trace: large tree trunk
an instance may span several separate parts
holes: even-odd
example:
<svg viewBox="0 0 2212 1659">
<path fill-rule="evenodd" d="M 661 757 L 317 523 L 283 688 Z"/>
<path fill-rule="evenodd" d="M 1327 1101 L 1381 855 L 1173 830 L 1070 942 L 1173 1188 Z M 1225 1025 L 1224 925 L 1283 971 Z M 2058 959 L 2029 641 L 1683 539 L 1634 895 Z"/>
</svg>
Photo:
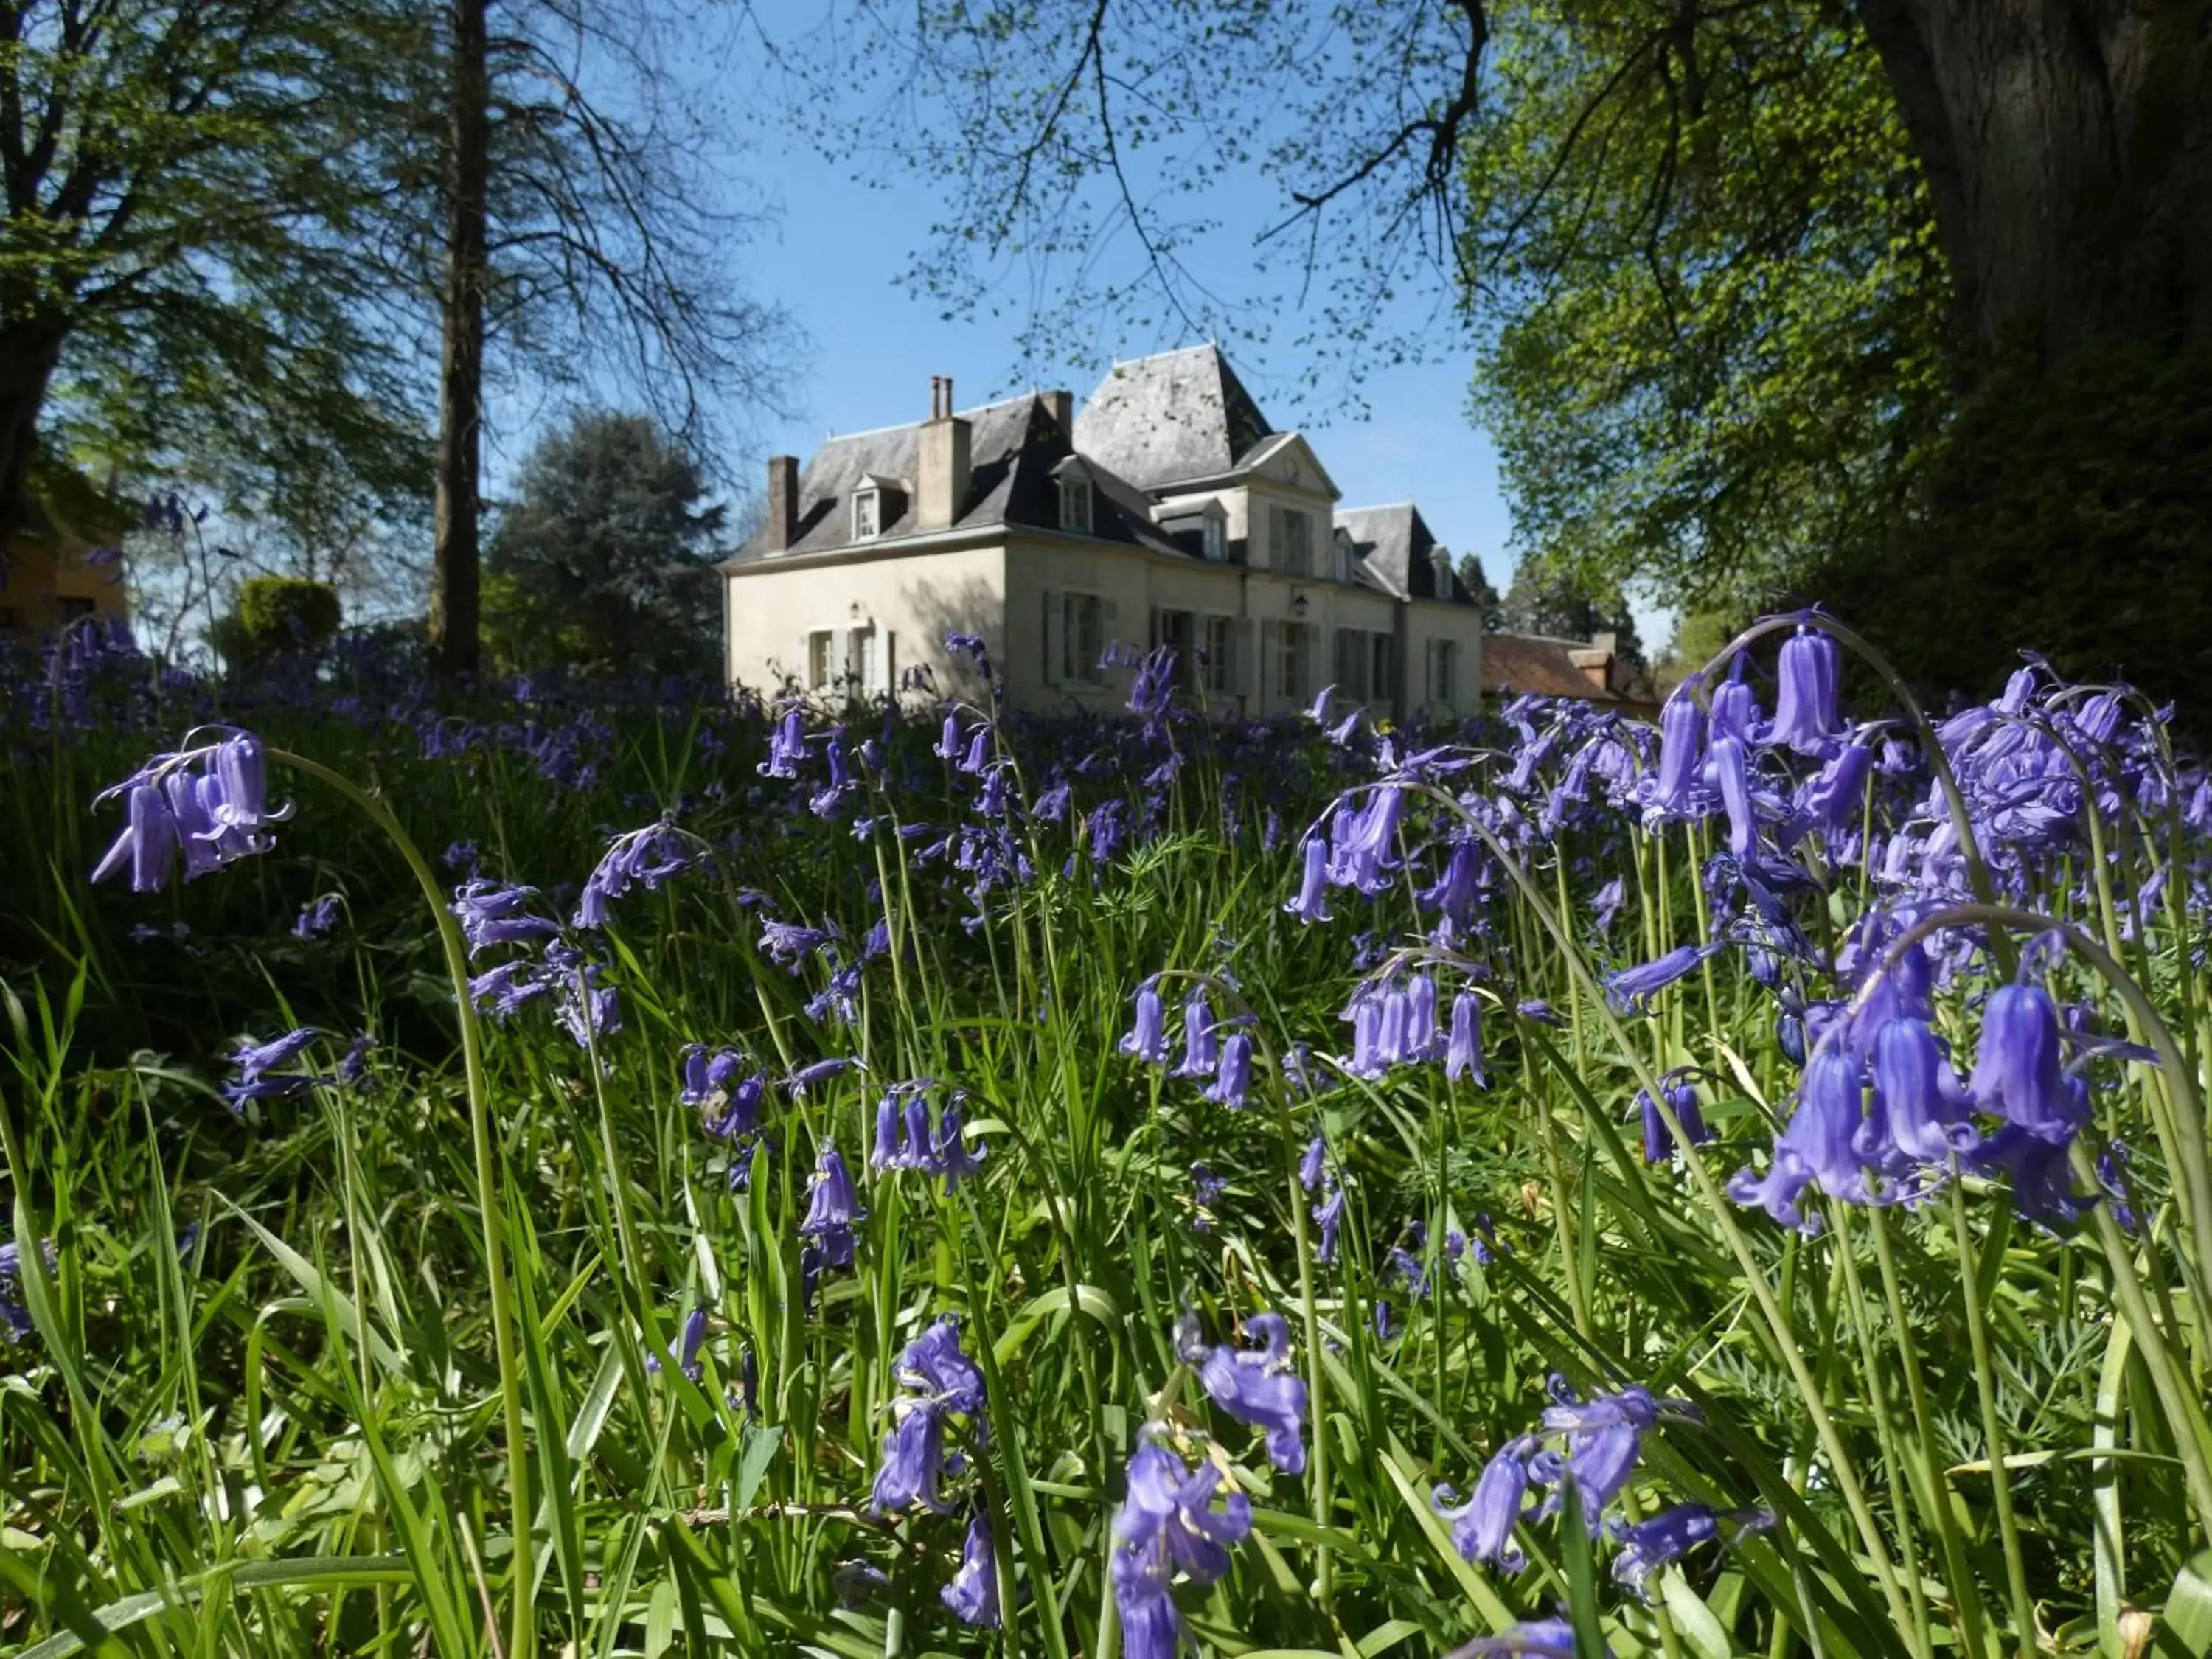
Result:
<svg viewBox="0 0 2212 1659">
<path fill-rule="evenodd" d="M 28 517 L 30 469 L 37 451 L 40 419 L 64 338 L 62 330 L 33 325 L 13 327 L 0 333 L 0 557 L 3 556 Z"/>
<path fill-rule="evenodd" d="M 447 263 L 443 315 L 440 436 L 435 489 L 434 562 L 429 617 L 430 654 L 434 670 L 448 674 L 471 672 L 477 667 L 479 644 L 480 477 L 489 156 L 487 0 L 454 0 L 452 3 Z"/>
<path fill-rule="evenodd" d="M 1924 167 L 1965 327 L 1984 360 L 2008 345 L 2032 345 L 2046 368 L 2062 363 L 2094 337 L 2148 339 L 2172 345 L 2212 337 L 2212 9 L 2201 0 L 1858 0 L 1858 9 L 1897 94 L 1903 118 Z"/>
</svg>

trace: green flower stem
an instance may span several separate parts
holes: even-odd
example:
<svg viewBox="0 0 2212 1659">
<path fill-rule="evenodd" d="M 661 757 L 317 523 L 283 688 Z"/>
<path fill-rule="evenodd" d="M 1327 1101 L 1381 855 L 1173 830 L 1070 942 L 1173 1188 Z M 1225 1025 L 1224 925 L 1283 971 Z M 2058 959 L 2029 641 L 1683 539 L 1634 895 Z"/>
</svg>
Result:
<svg viewBox="0 0 2212 1659">
<path fill-rule="evenodd" d="M 440 884 L 427 861 L 382 799 L 334 770 L 297 753 L 271 747 L 267 757 L 328 784 L 363 811 L 391 841 L 417 880 L 437 927 L 453 993 L 461 1039 L 492 1326 L 500 1382 L 510 1490 L 514 1603 L 508 1652 L 518 1658 L 537 1652 L 532 1588 L 538 1580 L 521 1367 L 517 1352 L 512 1291 L 507 1277 L 504 1210 L 491 1134 L 488 1079 L 484 1072 L 481 1026 L 470 994 L 466 945 Z"/>
<path fill-rule="evenodd" d="M 1911 1322 L 1907 1316 L 1884 1210 L 1872 1206 L 1868 1215 L 1890 1325 L 1889 1340 L 1897 1345 L 1918 1446 L 1925 1504 L 1936 1528 L 1954 1601 L 1954 1620 L 1964 1652 L 1979 1658 L 1988 1651 L 1980 1599 L 1942 1474 L 1943 1462 L 1938 1454 L 1933 1416 Z"/>
<path fill-rule="evenodd" d="M 2016 1639 L 2021 1652 L 2033 1652 L 2039 1647 L 2033 1598 L 2028 1588 L 2006 1459 L 2006 1443 L 1999 1413 L 1996 1377 L 1978 1285 L 1978 1257 L 1967 1219 L 1963 1184 L 1954 1176 L 1948 1197 L 1959 1273 L 1980 1409 L 1994 1504 L 2005 1562 Z"/>
<path fill-rule="evenodd" d="M 1832 1199 L 1828 1206 L 1845 1301 L 1856 1340 L 1893 1505 L 1900 1519 L 1911 1511 L 1903 1459 L 1869 1315 L 1869 1300 L 1863 1291 L 1850 1237 L 1850 1207 Z M 1899 1530 L 1905 1589 L 1914 1615 L 1911 1634 L 1914 1650 L 1919 1659 L 1931 1659 L 1933 1647 L 1920 1565 L 1911 1527 L 1900 1525 Z"/>
</svg>

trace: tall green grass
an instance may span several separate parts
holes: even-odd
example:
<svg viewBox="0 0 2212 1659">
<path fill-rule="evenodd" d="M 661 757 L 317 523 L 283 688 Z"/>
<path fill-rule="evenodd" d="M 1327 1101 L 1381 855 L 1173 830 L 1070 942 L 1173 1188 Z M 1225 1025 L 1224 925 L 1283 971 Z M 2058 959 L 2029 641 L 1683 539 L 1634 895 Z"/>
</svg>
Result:
<svg viewBox="0 0 2212 1659">
<path fill-rule="evenodd" d="M 2174 1066 L 2100 1068 L 2099 1122 L 2132 1144 L 2126 1232 L 2108 1201 L 2062 1235 L 2017 1218 L 2006 1192 L 1972 1178 L 1923 1209 L 1827 1208 L 1820 1237 L 1786 1231 L 1724 1200 L 1717 1183 L 1769 1142 L 1796 1079 L 1738 953 L 1716 957 L 1639 1018 L 1611 1012 L 1594 974 L 1702 937 L 1704 829 L 1565 841 L 1489 896 L 1501 994 L 1486 1019 L 1487 1088 L 1416 1066 L 1366 1081 L 1315 1063 L 1316 1095 L 1264 1073 L 1253 1110 L 1231 1112 L 1115 1052 L 1139 981 L 1180 970 L 1232 982 L 1268 1053 L 1340 1049 L 1358 934 L 1384 951 L 1426 927 L 1411 886 L 1310 929 L 1281 911 L 1297 879 L 1297 836 L 1262 845 L 1268 805 L 1297 827 L 1358 775 L 1316 738 L 1286 732 L 1279 798 L 1242 798 L 1254 768 L 1200 747 L 1172 785 L 1158 832 L 1103 864 L 1063 825 L 1023 830 L 1036 876 L 990 894 L 980 927 L 896 821 L 950 821 L 960 787 L 913 728 L 891 738 L 919 781 L 866 802 L 871 833 L 793 811 L 757 775 L 759 722 L 678 708 L 619 714 L 592 787 L 557 787 L 498 748 L 427 762 L 403 728 L 259 709 L 255 729 L 343 779 L 280 778 L 299 808 L 271 854 L 157 898 L 89 890 L 83 880 L 113 823 L 86 803 L 143 759 L 145 738 L 99 729 L 15 749 L 6 781 L 9 865 L 19 881 L 7 974 L 7 1184 L 30 1335 L 0 1356 L 0 1652 L 576 1654 L 1118 1654 L 1109 1561 L 1123 1467 L 1148 1422 L 1222 1463 L 1254 1505 L 1253 1534 L 1220 1583 L 1179 1592 L 1194 1638 L 1219 1654 L 1431 1654 L 1562 1607 L 1618 1654 L 1814 1656 L 2212 1651 L 2202 1472 L 2207 1346 L 2182 1150 L 2204 1139 L 2200 1072 L 2212 1018 L 2185 907 L 2114 919 L 2174 850 L 2126 825 L 2113 860 L 2051 881 L 2051 908 L 2120 959 L 2133 1000 L 2115 1000 L 2078 949 L 2049 971 L 2145 1043 L 2170 1029 Z M 552 887 L 581 881 L 605 839 L 679 804 L 718 866 L 619 901 L 607 951 L 623 1027 L 582 1052 L 535 1006 L 483 1032 L 480 1141 L 440 930 L 409 862 L 472 839 L 490 875 Z M 1517 1575 L 1462 1560 L 1430 1498 L 1536 1419 L 1555 1371 L 1587 1393 L 1638 1382 L 1699 1409 L 1647 1437 L 1630 1512 L 1687 1500 L 1775 1512 L 1774 1528 L 1662 1570 L 1649 1607 L 1602 1583 L 1607 1544 L 1532 1523 Z M 941 1606 L 966 1516 L 878 1517 L 866 1506 L 902 1346 L 948 1312 L 987 1375 L 990 1445 L 954 1484 L 994 1524 L 1006 1626 L 969 1632 Z M 1308 1473 L 1281 1475 L 1182 1370 L 1174 1327 L 1187 1312 L 1217 1341 L 1259 1311 L 1288 1313 L 1314 1407 Z M 777 1091 L 744 1186 L 678 1092 L 678 1053 L 690 1042 L 745 1048 L 780 1075 L 830 1054 L 860 1064 L 803 1094 Z M 983 1174 L 959 1188 L 865 1169 L 881 1085 L 923 1075 L 963 1091 Z M 327 1067 L 358 1029 L 376 1034 L 374 1084 L 228 1112 L 215 1089 L 230 1041 L 310 1022 L 328 1030 Z M 824 969 L 788 973 L 758 951 L 762 896 L 786 918 L 891 931 L 848 1029 L 808 1018 Z M 852 1162 L 868 1208 L 856 1259 L 802 1306 L 799 1223 L 823 1141 Z M 1638 1087 L 1693 1066 L 1719 1144 L 1646 1165 L 1632 1119 Z M 1350 1201 L 1340 1260 L 1320 1265 L 1296 1163 L 1322 1132 Z M 697 1381 L 664 1364 L 692 1306 L 711 1316 Z M 319 941 L 285 932 L 302 902 L 337 890 L 346 918 Z M 1604 934 L 1588 918 L 1590 884 L 1621 873 L 1631 902 Z M 1972 1053 L 1975 986 L 1946 994 L 1946 1033 Z M 1080 781 L 1085 804 L 1142 787 L 1113 770 Z M 1389 1261 L 1403 1243 L 1433 1281 L 1417 1296 Z M 1442 1241 L 1489 1228 L 1496 1248 L 1448 1259 Z M 1228 1182 L 1200 1212 L 1190 1171 L 1200 1162 Z M 1513 1011 L 1537 999 L 1567 1016 L 1557 1027 Z M 1052 756 L 1022 753 L 1033 793 Z"/>
</svg>

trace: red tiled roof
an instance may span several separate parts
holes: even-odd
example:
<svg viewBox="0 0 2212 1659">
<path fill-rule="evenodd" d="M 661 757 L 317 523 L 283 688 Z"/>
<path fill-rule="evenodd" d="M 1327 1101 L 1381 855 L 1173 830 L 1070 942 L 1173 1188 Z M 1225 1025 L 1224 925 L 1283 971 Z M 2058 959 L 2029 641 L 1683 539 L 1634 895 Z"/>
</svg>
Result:
<svg viewBox="0 0 2212 1659">
<path fill-rule="evenodd" d="M 1535 635 L 1491 633 L 1483 638 L 1481 660 L 1482 690 L 1488 695 L 1536 694 L 1630 705 L 1640 700 L 1613 690 L 1608 683 L 1618 670 L 1610 659 L 1597 659 L 1604 666 L 1587 672 L 1575 661 L 1577 655 L 1591 659 L 1595 648 L 1584 643 Z"/>
</svg>

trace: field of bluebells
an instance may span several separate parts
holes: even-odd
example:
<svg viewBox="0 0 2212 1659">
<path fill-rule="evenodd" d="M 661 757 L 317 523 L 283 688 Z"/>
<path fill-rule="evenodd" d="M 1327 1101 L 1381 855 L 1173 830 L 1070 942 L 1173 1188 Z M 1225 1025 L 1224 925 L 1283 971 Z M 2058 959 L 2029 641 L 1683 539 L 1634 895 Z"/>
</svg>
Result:
<svg viewBox="0 0 2212 1659">
<path fill-rule="evenodd" d="M 1378 730 L 1356 714 L 1224 727 L 1184 709 L 1170 661 L 1115 659 L 1115 720 L 1002 714 L 978 642 L 975 700 L 836 708 L 547 678 L 441 690 L 363 644 L 248 684 L 167 672 L 92 627 L 13 665 L 0 712 L 6 1243 L 0 1245 L 0 1654 L 499 1655 L 1580 1656 L 2197 1654 L 2212 1650 L 2211 1185 L 2204 1102 L 2212 782 L 2136 692 L 2062 684 L 2032 659 L 1988 707 L 1839 708 L 1850 631 L 1817 612 L 1754 627 L 1646 722 L 1525 698 L 1462 729 Z"/>
</svg>

